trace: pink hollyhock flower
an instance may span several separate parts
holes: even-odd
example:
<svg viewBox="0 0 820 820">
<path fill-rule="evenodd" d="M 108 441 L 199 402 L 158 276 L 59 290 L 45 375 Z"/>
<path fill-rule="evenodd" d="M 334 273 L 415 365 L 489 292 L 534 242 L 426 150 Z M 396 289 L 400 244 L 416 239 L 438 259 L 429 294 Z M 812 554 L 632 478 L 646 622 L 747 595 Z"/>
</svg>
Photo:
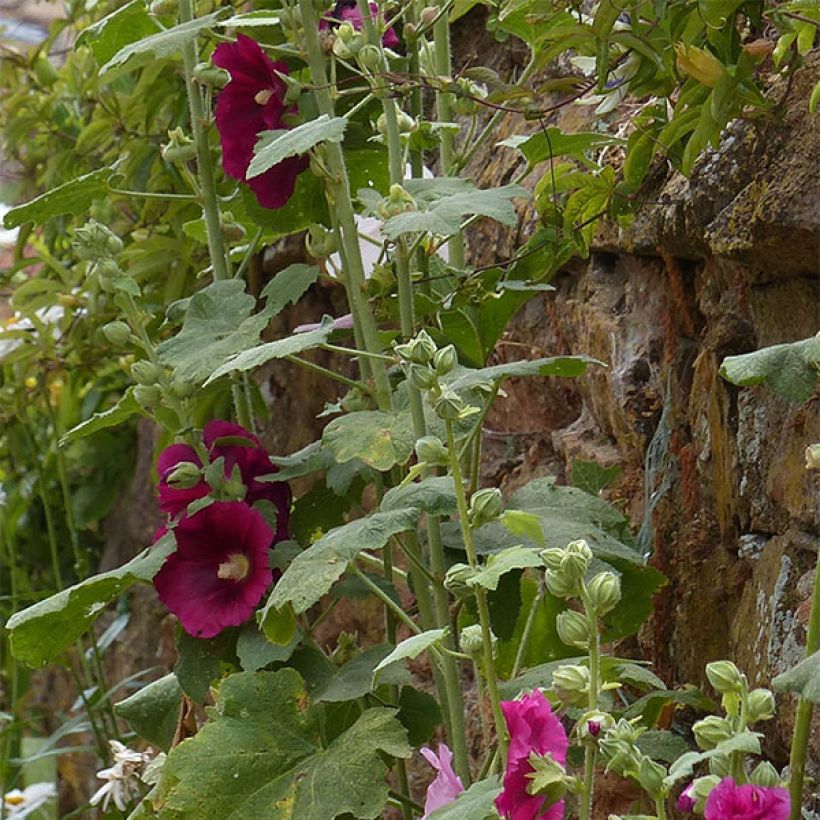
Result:
<svg viewBox="0 0 820 820">
<path fill-rule="evenodd" d="M 222 43 L 214 50 L 213 63 L 229 72 L 231 79 L 218 95 L 215 110 L 215 117 L 222 147 L 224 171 L 231 177 L 247 183 L 255 194 L 260 205 L 273 209 L 281 208 L 292 196 L 298 175 L 308 167 L 308 159 L 304 157 L 289 157 L 262 174 L 250 179 L 246 176 L 258 135 L 262 131 L 288 129 L 282 115 L 295 113 L 297 107 L 284 105 L 286 85 L 276 72 L 287 75 L 288 67 L 284 62 L 271 60 L 256 41 L 240 33 L 235 43 Z"/>
<path fill-rule="evenodd" d="M 778 787 L 765 787 L 748 784 L 738 786 L 732 778 L 724 778 L 710 793 L 705 806 L 705 820 L 788 820 L 790 813 L 790 798 L 787 789 Z"/>
<path fill-rule="evenodd" d="M 464 789 L 461 779 L 455 773 L 452 766 L 453 754 L 446 744 L 439 744 L 439 752 L 437 756 L 430 748 L 424 747 L 419 750 L 425 759 L 437 772 L 435 779 L 428 787 L 425 802 L 422 820 L 426 820 L 432 812 L 452 802 Z"/>
<path fill-rule="evenodd" d="M 267 500 L 275 506 L 277 514 L 277 529 L 273 541 L 279 541 L 287 538 L 291 494 L 288 485 L 283 482 L 272 483 L 259 481 L 259 477 L 276 472 L 277 468 L 271 464 L 268 455 L 258 438 L 239 425 L 215 419 L 206 425 L 203 432 L 203 442 L 212 462 L 220 457 L 224 458 L 226 475 L 230 475 L 235 465 L 239 467 L 243 482 L 247 489 L 245 501 L 250 505 L 259 500 Z M 166 480 L 181 462 L 191 462 L 201 467 L 201 461 L 193 448 L 185 444 L 172 444 L 159 455 L 157 466 L 159 477 L 158 489 L 160 508 L 173 516 L 184 512 L 189 503 L 208 494 L 210 488 L 204 479 L 190 489 L 182 489 L 170 486 Z M 230 444 L 220 445 L 219 440 L 229 437 L 247 439 L 251 445 Z"/>
<path fill-rule="evenodd" d="M 566 732 L 547 699 L 540 690 L 524 694 L 519 700 L 501 702 L 501 706 L 510 736 L 503 790 L 495 802 L 499 814 L 507 820 L 562 820 L 564 813 L 563 801 L 542 809 L 544 797 L 527 793 L 530 781 L 527 775 L 535 771 L 529 761 L 530 754 L 549 755 L 561 765 L 565 765 L 568 743 Z"/>
<path fill-rule="evenodd" d="M 690 783 L 680 794 L 676 803 L 676 806 L 679 811 L 683 813 L 691 813 L 696 805 L 696 799 L 694 795 L 694 783 Z"/>
<path fill-rule="evenodd" d="M 186 632 L 196 638 L 211 638 L 227 627 L 238 626 L 250 618 L 273 579 L 267 554 L 274 535 L 261 514 L 243 502 L 216 502 L 189 518 L 183 518 L 174 530 L 178 548 L 167 559 L 153 580 L 160 599 L 179 619 Z M 166 531 L 160 530 L 158 538 Z"/>
<path fill-rule="evenodd" d="M 339 23 L 346 22 L 350 23 L 355 30 L 361 30 L 363 22 L 361 13 L 355 0 L 338 0 L 334 7 L 319 23 L 320 30 L 335 28 Z M 391 27 L 382 35 L 382 43 L 384 47 L 394 49 L 399 46 L 400 42 L 395 30 Z M 371 17 L 374 21 L 378 21 L 379 9 L 377 2 L 369 2 Z"/>
</svg>

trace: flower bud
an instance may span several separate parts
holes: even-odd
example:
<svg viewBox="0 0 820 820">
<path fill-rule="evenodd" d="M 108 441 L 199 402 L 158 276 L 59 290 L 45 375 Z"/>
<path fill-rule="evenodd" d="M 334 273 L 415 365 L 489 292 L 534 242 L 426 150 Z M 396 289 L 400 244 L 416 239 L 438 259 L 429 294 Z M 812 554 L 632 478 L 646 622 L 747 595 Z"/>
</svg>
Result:
<svg viewBox="0 0 820 820">
<path fill-rule="evenodd" d="M 356 56 L 357 61 L 362 68 L 372 71 L 375 71 L 381 67 L 383 62 L 381 49 L 377 46 L 372 44 L 365 44 L 359 50 Z"/>
<path fill-rule="evenodd" d="M 675 47 L 677 68 L 682 72 L 692 77 L 705 86 L 714 87 L 726 73 L 724 66 L 711 52 L 694 46 L 678 43 Z"/>
<path fill-rule="evenodd" d="M 775 701 L 772 692 L 763 688 L 757 688 L 750 692 L 747 697 L 747 713 L 748 723 L 753 724 L 762 720 L 769 720 L 774 716 L 775 710 Z"/>
<path fill-rule="evenodd" d="M 588 668 L 576 665 L 561 665 L 553 674 L 552 686 L 558 696 L 565 704 L 578 706 L 585 703 L 589 692 L 590 676 Z"/>
<path fill-rule="evenodd" d="M 782 782 L 779 773 L 771 763 L 767 761 L 761 761 L 750 774 L 749 779 L 752 784 L 763 787 L 780 787 Z"/>
<path fill-rule="evenodd" d="M 418 364 L 427 365 L 429 364 L 437 350 L 435 343 L 426 331 L 422 330 L 417 334 L 415 338 L 403 344 L 395 345 L 394 349 L 397 355 L 403 360 Z"/>
<path fill-rule="evenodd" d="M 713 775 L 696 778 L 690 785 L 687 790 L 694 801 L 693 809 L 700 814 L 702 814 L 708 797 L 711 792 L 720 781 L 721 777 Z"/>
<path fill-rule="evenodd" d="M 587 594 L 590 604 L 598 615 L 603 615 L 615 608 L 621 599 L 621 582 L 618 576 L 610 572 L 601 572 L 592 578 L 587 585 Z"/>
<path fill-rule="evenodd" d="M 193 395 L 196 389 L 195 384 L 175 378 L 171 383 L 170 388 L 170 392 L 175 398 L 182 399 L 188 398 Z"/>
<path fill-rule="evenodd" d="M 123 250 L 123 241 L 106 227 L 95 220 L 91 219 L 75 230 L 73 244 L 75 252 L 80 259 L 91 261 L 95 261 L 115 256 Z"/>
<path fill-rule="evenodd" d="M 132 336 L 130 328 L 125 322 L 119 321 L 113 321 L 103 326 L 102 331 L 108 342 L 116 346 L 124 346 L 130 342 Z"/>
<path fill-rule="evenodd" d="M 725 719 L 715 715 L 711 715 L 693 724 L 693 730 L 696 741 L 699 747 L 704 750 L 710 750 L 716 747 L 720 743 L 733 736 L 733 730 L 731 724 Z"/>
<path fill-rule="evenodd" d="M 216 66 L 209 62 L 200 62 L 195 67 L 192 73 L 193 80 L 199 84 L 210 88 L 221 89 L 230 81 L 230 74 L 223 69 Z"/>
<path fill-rule="evenodd" d="M 313 224 L 308 229 L 305 239 L 305 245 L 308 252 L 313 258 L 320 259 L 324 259 L 328 257 L 337 250 L 337 244 L 335 235 L 332 231 L 319 224 Z"/>
<path fill-rule="evenodd" d="M 350 22 L 344 21 L 336 29 L 336 33 L 337 39 L 345 43 L 349 42 L 354 36 L 356 32 L 353 26 Z"/>
<path fill-rule="evenodd" d="M 439 438 L 435 436 L 426 436 L 417 440 L 415 447 L 416 454 L 419 460 L 431 466 L 447 466 L 449 463 L 449 457 L 448 450 Z"/>
<path fill-rule="evenodd" d="M 160 374 L 159 368 L 151 362 L 145 360 L 141 360 L 134 363 L 131 367 L 131 374 L 136 381 L 140 384 L 147 385 L 155 384 L 159 380 Z"/>
<path fill-rule="evenodd" d="M 176 489 L 189 489 L 198 485 L 202 479 L 202 471 L 199 465 L 192 462 L 184 461 L 178 464 L 171 473 L 167 476 L 166 481 L 168 485 Z"/>
<path fill-rule="evenodd" d="M 425 27 L 429 27 L 433 25 L 439 13 L 439 9 L 435 7 L 429 6 L 422 9 L 420 16 L 420 22 Z"/>
<path fill-rule="evenodd" d="M 566 598 L 573 597 L 578 591 L 578 584 L 576 580 L 559 571 L 547 570 L 545 573 L 545 583 L 547 588 L 551 594 L 559 598 Z"/>
<path fill-rule="evenodd" d="M 114 289 L 111 280 L 121 275 L 122 271 L 118 263 L 113 258 L 105 258 L 99 260 L 94 263 L 94 272 L 99 276 L 102 286 L 109 292 Z"/>
<path fill-rule="evenodd" d="M 154 385 L 140 385 L 135 385 L 133 393 L 135 399 L 139 405 L 145 408 L 149 408 L 155 406 L 161 398 L 161 393 L 158 387 Z"/>
<path fill-rule="evenodd" d="M 587 569 L 588 568 L 593 558 L 593 553 L 585 539 L 579 539 L 568 543 L 565 549 L 566 553 L 579 556 L 583 559 L 586 564 Z"/>
<path fill-rule="evenodd" d="M 237 242 L 242 240 L 246 234 L 245 227 L 236 222 L 231 212 L 227 211 L 219 215 L 220 228 L 220 232 L 223 238 L 230 242 Z"/>
<path fill-rule="evenodd" d="M 562 558 L 564 554 L 564 550 L 557 548 L 549 548 L 542 550 L 539 554 L 539 556 L 546 567 L 554 571 L 560 570 Z"/>
<path fill-rule="evenodd" d="M 475 575 L 476 571 L 467 564 L 457 563 L 450 567 L 445 576 L 443 584 L 445 588 L 449 591 L 457 598 L 462 599 L 473 595 L 473 589 L 469 582 Z"/>
<path fill-rule="evenodd" d="M 354 54 L 344 41 L 339 36 L 339 32 L 343 26 L 340 26 L 336 31 L 337 37 L 333 40 L 332 49 L 333 54 L 340 59 L 345 60 L 349 60 L 353 58 Z"/>
<path fill-rule="evenodd" d="M 480 658 L 483 651 L 483 640 L 481 626 L 476 624 L 465 627 L 460 634 L 460 647 L 463 652 L 474 658 Z"/>
<path fill-rule="evenodd" d="M 404 135 L 412 133 L 416 129 L 417 124 L 415 119 L 404 111 L 399 111 L 397 119 L 400 134 Z"/>
<path fill-rule="evenodd" d="M 447 421 L 455 421 L 460 419 L 465 408 L 464 402 L 456 393 L 450 390 L 444 390 L 434 404 L 434 412 L 441 418 Z"/>
<path fill-rule="evenodd" d="M 663 788 L 663 782 L 666 775 L 666 771 L 664 767 L 654 761 L 646 755 L 641 761 L 639 772 L 639 782 L 643 789 L 652 797 L 656 799 L 661 795 Z"/>
<path fill-rule="evenodd" d="M 500 489 L 492 487 L 479 490 L 473 493 L 470 500 L 469 519 L 472 526 L 477 528 L 496 519 L 503 510 L 503 502 Z"/>
<path fill-rule="evenodd" d="M 178 10 L 178 0 L 153 0 L 150 5 L 150 13 L 156 16 L 162 16 L 174 13 Z"/>
<path fill-rule="evenodd" d="M 386 219 L 399 214 L 414 210 L 416 206 L 415 201 L 410 193 L 398 183 L 394 183 L 390 188 L 388 197 L 382 200 L 379 204 L 377 208 L 378 213 L 382 218 Z"/>
<path fill-rule="evenodd" d="M 738 693 L 742 691 L 746 685 L 746 678 L 733 662 L 725 660 L 713 662 L 708 664 L 705 669 L 707 677 L 714 689 L 720 693 L 731 692 Z"/>
<path fill-rule="evenodd" d="M 560 571 L 574 581 L 580 582 L 584 577 L 589 567 L 589 561 L 581 553 L 567 550 L 565 550 L 561 560 Z"/>
<path fill-rule="evenodd" d="M 169 142 L 161 147 L 161 155 L 164 160 L 168 162 L 176 162 L 183 163 L 193 159 L 196 155 L 196 146 L 192 139 L 185 134 L 182 128 L 178 127 L 168 131 Z"/>
<path fill-rule="evenodd" d="M 562 642 L 568 645 L 584 648 L 588 647 L 589 643 L 590 634 L 588 621 L 584 615 L 572 610 L 567 610 L 560 613 L 556 619 L 556 626 L 558 634 Z"/>
<path fill-rule="evenodd" d="M 425 365 L 414 364 L 410 364 L 407 370 L 408 381 L 415 387 L 421 390 L 429 390 L 437 385 L 437 380 L 435 372 L 429 367 Z"/>
<path fill-rule="evenodd" d="M 454 346 L 451 344 L 437 351 L 433 357 L 433 365 L 438 376 L 444 376 L 453 370 L 458 364 L 458 356 Z"/>
<path fill-rule="evenodd" d="M 581 740 L 592 739 L 597 739 L 603 731 L 605 733 L 614 728 L 616 724 L 614 718 L 609 714 L 605 712 L 594 710 L 587 713 L 580 718 L 577 724 L 577 729 L 578 735 Z"/>
</svg>

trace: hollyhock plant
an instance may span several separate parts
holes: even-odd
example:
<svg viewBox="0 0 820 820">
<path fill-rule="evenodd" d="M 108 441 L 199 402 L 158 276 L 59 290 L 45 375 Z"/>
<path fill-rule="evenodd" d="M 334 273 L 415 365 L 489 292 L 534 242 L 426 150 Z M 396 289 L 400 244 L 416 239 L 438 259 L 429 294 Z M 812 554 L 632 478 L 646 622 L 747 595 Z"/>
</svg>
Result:
<svg viewBox="0 0 820 820">
<path fill-rule="evenodd" d="M 259 500 L 266 500 L 274 505 L 277 515 L 277 529 L 273 541 L 287 539 L 291 494 L 287 483 L 260 482 L 258 478 L 276 472 L 277 468 L 271 464 L 268 454 L 257 437 L 239 425 L 215 419 L 206 425 L 203 432 L 203 441 L 211 462 L 220 457 L 224 458 L 225 474 L 230 475 L 235 465 L 239 467 L 242 479 L 247 489 L 245 500 L 250 505 Z M 210 489 L 204 478 L 191 488 L 173 487 L 168 482 L 168 478 L 181 463 L 190 462 L 201 467 L 201 461 L 193 447 L 185 444 L 174 444 L 164 449 L 157 462 L 159 503 L 162 510 L 171 515 L 177 515 L 185 510 L 191 502 L 208 494 Z M 227 438 L 247 439 L 250 445 L 234 444 L 221 444 L 219 440 Z"/>
<path fill-rule="evenodd" d="M 439 744 L 438 756 L 430 748 L 424 747 L 419 750 L 425 759 L 437 772 L 435 779 L 428 787 L 425 802 L 422 820 L 426 820 L 432 812 L 452 802 L 464 789 L 461 779 L 455 773 L 452 766 L 453 755 L 449 747 L 444 744 Z"/>
<path fill-rule="evenodd" d="M 334 28 L 343 22 L 348 22 L 356 30 L 361 30 L 363 22 L 361 12 L 358 7 L 356 0 L 338 0 L 334 7 L 320 22 L 319 26 L 320 30 L 326 30 Z M 382 41 L 383 47 L 394 49 L 399 46 L 400 42 L 395 30 L 391 27 L 383 34 Z M 375 22 L 378 18 L 379 12 L 378 3 L 369 2 L 371 17 Z"/>
<path fill-rule="evenodd" d="M 186 632 L 196 638 L 211 638 L 227 627 L 238 626 L 250 618 L 273 579 L 268 553 L 274 535 L 261 514 L 243 502 L 215 502 L 192 517 L 183 517 L 174 530 L 177 546 L 176 551 L 169 556 L 153 580 L 159 598 L 179 619 Z M 158 534 L 158 538 L 165 534 L 164 528 Z"/>
<path fill-rule="evenodd" d="M 501 706 L 510 736 L 503 790 L 495 802 L 499 814 L 508 820 L 562 820 L 564 813 L 563 800 L 544 809 L 542 796 L 529 794 L 526 789 L 530 782 L 528 775 L 535 771 L 529 760 L 530 754 L 549 755 L 558 763 L 565 766 L 568 744 L 566 732 L 547 699 L 539 689 L 523 695 L 519 700 L 502 702 Z"/>
<path fill-rule="evenodd" d="M 285 82 L 276 74 L 288 75 L 288 67 L 284 62 L 271 60 L 256 41 L 240 33 L 234 43 L 222 43 L 215 49 L 212 60 L 214 64 L 228 71 L 232 79 L 218 94 L 215 109 L 215 118 L 222 148 L 224 170 L 230 177 L 247 183 L 263 208 L 278 209 L 285 205 L 293 193 L 298 175 L 308 167 L 308 159 L 304 157 L 289 157 L 258 176 L 248 179 L 247 172 L 258 136 L 262 131 L 288 129 L 283 115 L 296 113 L 296 106 L 287 106 L 284 101 L 286 90 Z"/>
<path fill-rule="evenodd" d="M 791 806 L 788 790 L 780 787 L 766 787 L 749 784 L 737 785 L 730 776 L 720 781 L 710 793 L 705 806 L 705 820 L 788 820 Z"/>
<path fill-rule="evenodd" d="M 676 802 L 677 809 L 682 813 L 690 813 L 693 811 L 697 801 L 694 794 L 694 783 L 690 783 L 680 794 Z"/>
</svg>

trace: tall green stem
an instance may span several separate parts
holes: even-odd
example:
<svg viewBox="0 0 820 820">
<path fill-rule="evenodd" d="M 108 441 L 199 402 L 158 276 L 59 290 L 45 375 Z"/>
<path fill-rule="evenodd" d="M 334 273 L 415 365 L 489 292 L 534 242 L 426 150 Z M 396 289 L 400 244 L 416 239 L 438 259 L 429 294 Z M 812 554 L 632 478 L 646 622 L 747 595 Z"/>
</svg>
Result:
<svg viewBox="0 0 820 820">
<path fill-rule="evenodd" d="M 505 723 L 501 709 L 493 651 L 493 640 L 486 591 L 480 587 L 475 587 L 475 596 L 482 635 L 483 655 L 483 665 L 494 718 L 500 753 L 502 758 L 506 757 L 507 745 Z M 472 529 L 469 519 L 468 507 L 456 442 L 453 422 L 447 420 L 446 425 L 450 468 L 455 491 L 461 530 L 470 567 L 474 569 L 478 567 L 477 552 Z"/>
<path fill-rule="evenodd" d="M 800 696 L 797 706 L 790 758 L 790 775 L 789 789 L 791 801 L 791 809 L 790 820 L 801 820 L 801 807 L 806 761 L 812 722 L 813 702 Z M 820 559 L 816 567 L 812 595 L 812 606 L 810 616 L 805 654 L 807 658 L 820 650 Z"/>
<path fill-rule="evenodd" d="M 589 683 L 588 706 L 589 711 L 597 710 L 600 688 L 600 641 L 597 618 L 595 611 L 589 602 L 585 590 L 582 598 L 591 638 L 589 646 Z M 588 739 L 585 743 L 583 788 L 581 796 L 580 820 L 588 820 L 592 817 L 594 794 L 594 774 L 597 749 L 594 739 Z"/>
<path fill-rule="evenodd" d="M 346 266 L 344 279 L 353 316 L 358 325 L 365 348 L 371 352 L 378 352 L 382 350 L 375 321 L 364 293 L 365 278 L 347 171 L 341 146 L 337 143 L 329 143 L 324 146 L 325 150 L 324 158 L 331 177 L 325 181 L 330 210 L 334 211 L 339 224 Z M 335 113 L 333 99 L 329 89 L 324 59 L 319 38 L 318 22 L 313 3 L 308 0 L 298 0 L 304 29 L 304 40 L 314 88 L 314 94 L 320 113 L 333 117 Z M 372 361 L 370 365 L 378 404 L 383 409 L 389 409 L 392 404 L 391 391 L 385 368 L 379 361 Z"/>
</svg>

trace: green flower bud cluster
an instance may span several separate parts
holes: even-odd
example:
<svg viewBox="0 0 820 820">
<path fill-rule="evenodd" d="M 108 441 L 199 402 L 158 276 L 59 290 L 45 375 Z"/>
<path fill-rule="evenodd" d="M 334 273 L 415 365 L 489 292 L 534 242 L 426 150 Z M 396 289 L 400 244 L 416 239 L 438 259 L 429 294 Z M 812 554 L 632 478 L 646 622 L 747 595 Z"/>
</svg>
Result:
<svg viewBox="0 0 820 820">
<path fill-rule="evenodd" d="M 705 718 L 697 722 L 693 726 L 693 731 L 697 745 L 704 750 L 711 750 L 717 747 L 721 743 L 734 735 L 734 729 L 731 723 L 727 719 L 714 715 L 710 715 Z"/>
<path fill-rule="evenodd" d="M 184 163 L 193 159 L 196 155 L 196 146 L 193 140 L 185 134 L 182 128 L 178 127 L 168 131 L 168 143 L 164 144 L 161 149 L 161 156 L 166 162 L 175 163 Z"/>
<path fill-rule="evenodd" d="M 640 781 L 641 765 L 644 755 L 637 746 L 637 742 L 644 729 L 622 718 L 611 728 L 606 731 L 599 739 L 598 745 L 608 769 L 622 776 L 629 776 Z"/>
<path fill-rule="evenodd" d="M 351 23 L 347 22 L 343 22 L 336 28 L 335 33 L 336 37 L 333 43 L 332 50 L 336 57 L 343 60 L 348 60 L 355 59 L 363 47 L 367 45 L 366 37 L 364 33 L 355 29 Z"/>
<path fill-rule="evenodd" d="M 472 494 L 468 513 L 470 525 L 474 528 L 478 528 L 497 519 L 503 511 L 503 502 L 500 489 L 492 487 L 478 490 Z"/>
<path fill-rule="evenodd" d="M 95 220 L 91 219 L 82 226 L 75 230 L 73 244 L 76 255 L 80 259 L 94 262 L 115 257 L 123 251 L 123 241 L 108 228 Z"/>
<path fill-rule="evenodd" d="M 592 552 L 585 540 L 578 540 L 569 543 L 565 548 L 551 548 L 543 550 L 539 555 L 546 568 L 545 579 L 547 587 L 552 594 L 559 598 L 579 597 L 584 579 L 592 560 Z"/>
<path fill-rule="evenodd" d="M 558 667 L 553 674 L 552 685 L 554 690 L 561 701 L 569 706 L 581 706 L 587 703 L 590 684 L 590 673 L 588 668 L 584 666 L 567 664 Z"/>
<path fill-rule="evenodd" d="M 378 215 L 384 219 L 388 219 L 394 216 L 416 209 L 416 203 L 413 197 L 404 187 L 397 183 L 391 185 L 388 196 L 381 201 L 377 207 Z"/>
<path fill-rule="evenodd" d="M 314 224 L 309 227 L 305 237 L 305 246 L 307 251 L 310 256 L 316 259 L 325 259 L 337 250 L 337 243 L 335 235 L 332 231 L 319 224 Z"/>
<path fill-rule="evenodd" d="M 417 440 L 415 447 L 416 454 L 419 460 L 432 467 L 446 467 L 449 463 L 449 454 L 447 448 L 439 438 L 435 436 L 426 436 Z"/>
</svg>

